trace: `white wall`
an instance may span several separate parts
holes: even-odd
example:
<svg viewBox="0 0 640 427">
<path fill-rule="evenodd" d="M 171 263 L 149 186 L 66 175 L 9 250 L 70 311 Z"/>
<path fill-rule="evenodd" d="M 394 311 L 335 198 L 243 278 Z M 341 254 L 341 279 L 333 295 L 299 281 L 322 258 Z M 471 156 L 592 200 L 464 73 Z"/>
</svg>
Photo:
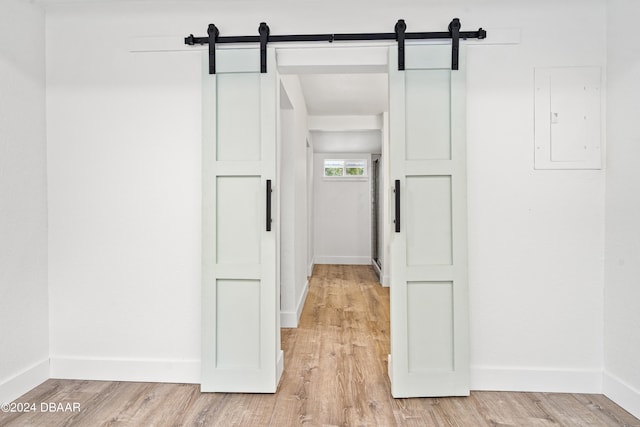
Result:
<svg viewBox="0 0 640 427">
<path fill-rule="evenodd" d="M 314 210 L 314 251 L 316 264 L 371 264 L 371 184 L 368 176 L 364 179 L 351 180 L 347 179 L 328 179 L 323 177 L 323 163 L 325 159 L 366 159 L 369 166 L 371 161 L 371 155 L 367 153 L 315 153 L 314 158 Z"/>
<path fill-rule="evenodd" d="M 307 169 L 307 249 L 307 277 L 312 276 L 315 261 L 314 246 L 315 246 L 314 241 L 314 194 L 313 190 L 314 186 L 314 163 L 313 140 L 311 135 L 307 135 L 306 161 Z"/>
<path fill-rule="evenodd" d="M 201 145 L 201 53 L 130 54 L 127 48 L 131 35 L 172 31 L 162 23 L 173 19 L 170 14 L 128 14 L 99 9 L 94 13 L 49 13 L 47 21 L 47 84 L 49 214 L 49 284 L 51 315 L 51 376 L 69 378 L 199 382 L 200 339 Z"/>
<path fill-rule="evenodd" d="M 603 323 L 604 173 L 600 171 L 533 171 L 533 68 L 537 66 L 605 65 L 605 0 L 456 2 L 452 4 L 416 2 L 313 1 L 272 3 L 269 8 L 233 2 L 192 2 L 189 6 L 164 4 L 59 5 L 51 8 L 47 24 L 50 217 L 50 276 L 52 371 L 59 376 L 101 377 L 196 381 L 199 349 L 199 234 L 200 58 L 198 52 L 128 54 L 131 36 L 204 34 L 208 23 L 214 20 L 223 34 L 255 34 L 258 22 L 267 21 L 273 34 L 284 33 L 391 31 L 397 18 L 406 18 L 410 31 L 444 30 L 453 16 L 460 16 L 464 29 L 478 29 L 514 28 L 522 30 L 520 44 L 476 46 L 468 48 L 469 220 L 472 389 L 601 391 L 603 355 Z"/>
<path fill-rule="evenodd" d="M 12 400 L 48 378 L 48 350 L 47 239 L 47 203 L 45 125 L 45 64 L 44 13 L 40 8 L 19 0 L 0 1 L 0 403 Z"/>
<path fill-rule="evenodd" d="M 468 50 L 468 123 L 469 279 L 472 389 L 505 389 L 594 392 L 601 391 L 603 317 L 604 171 L 533 171 L 533 75 L 534 67 L 605 65 L 605 5 L 603 1 L 570 2 L 520 4 L 500 10 L 484 7 L 481 22 L 489 29 L 500 24 L 521 27 L 521 44 L 487 47 L 473 47 Z"/>
<path fill-rule="evenodd" d="M 640 417 L 640 319 L 640 287 L 638 283 L 640 272 L 640 183 L 638 177 L 638 160 L 640 156 L 640 127 L 636 116 L 640 110 L 640 47 L 633 42 L 635 25 L 640 17 L 640 3 L 632 0 L 610 0 L 608 6 L 608 113 L 607 117 L 608 143 L 606 219 L 605 286 L 605 327 L 604 331 L 605 357 L 604 393 L 622 405 L 636 416 Z"/>
<path fill-rule="evenodd" d="M 282 118 L 282 126 L 280 175 L 281 203 L 280 216 L 281 250 L 280 266 L 281 274 L 281 327 L 297 327 L 308 291 L 307 274 L 309 257 L 307 253 L 308 247 L 308 217 L 307 148 L 307 112 L 304 98 L 298 76 L 292 75 L 282 75 L 281 80 L 282 86 L 291 105 L 290 109 L 281 110 Z"/>
</svg>

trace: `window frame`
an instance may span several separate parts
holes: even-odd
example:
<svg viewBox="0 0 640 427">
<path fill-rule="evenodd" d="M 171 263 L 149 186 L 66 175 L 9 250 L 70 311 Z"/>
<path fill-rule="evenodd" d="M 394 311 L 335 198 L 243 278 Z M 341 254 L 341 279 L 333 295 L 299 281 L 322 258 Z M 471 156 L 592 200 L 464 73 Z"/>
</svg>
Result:
<svg viewBox="0 0 640 427">
<path fill-rule="evenodd" d="M 369 178 L 369 161 L 365 158 L 327 158 L 323 160 L 323 179 L 332 180 L 344 180 L 348 181 L 357 180 L 365 180 Z M 349 167 L 354 168 L 360 168 L 363 170 L 363 174 L 359 175 L 355 175 L 347 174 L 347 170 Z M 338 175 L 327 175 L 327 168 L 336 169 L 342 169 L 342 174 Z M 341 163 L 341 165 L 337 164 Z"/>
</svg>

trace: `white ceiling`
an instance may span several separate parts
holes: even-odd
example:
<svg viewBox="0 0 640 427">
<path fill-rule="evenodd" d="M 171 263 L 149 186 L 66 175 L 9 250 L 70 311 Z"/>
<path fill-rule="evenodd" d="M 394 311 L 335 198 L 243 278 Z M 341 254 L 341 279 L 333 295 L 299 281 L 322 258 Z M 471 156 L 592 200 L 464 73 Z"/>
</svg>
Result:
<svg viewBox="0 0 640 427">
<path fill-rule="evenodd" d="M 365 74 L 301 74 L 299 77 L 309 116 L 377 116 L 384 112 L 388 111 L 388 74 L 376 73 Z M 329 131 L 315 130 L 311 132 L 315 152 L 370 152 L 377 153 L 381 152 L 381 130 L 359 129 L 350 128 L 343 131 L 337 131 L 333 128 Z"/>
<path fill-rule="evenodd" d="M 306 103 L 309 115 L 378 115 L 388 110 L 388 91 L 387 74 L 303 74 L 299 76 Z"/>
</svg>

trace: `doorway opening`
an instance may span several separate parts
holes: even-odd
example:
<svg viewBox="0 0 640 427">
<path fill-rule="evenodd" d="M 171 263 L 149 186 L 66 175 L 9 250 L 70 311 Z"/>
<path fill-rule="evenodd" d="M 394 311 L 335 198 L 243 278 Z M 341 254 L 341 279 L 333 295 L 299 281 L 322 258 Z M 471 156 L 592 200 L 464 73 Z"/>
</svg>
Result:
<svg viewBox="0 0 640 427">
<path fill-rule="evenodd" d="M 388 286 L 388 269 L 385 262 L 389 230 L 387 213 L 388 195 L 383 189 L 388 187 L 388 93 L 387 46 L 279 49 L 278 53 L 280 124 L 279 140 L 280 224 L 280 327 L 297 328 L 308 292 L 314 265 L 359 265 L 372 267 L 381 284 Z"/>
</svg>

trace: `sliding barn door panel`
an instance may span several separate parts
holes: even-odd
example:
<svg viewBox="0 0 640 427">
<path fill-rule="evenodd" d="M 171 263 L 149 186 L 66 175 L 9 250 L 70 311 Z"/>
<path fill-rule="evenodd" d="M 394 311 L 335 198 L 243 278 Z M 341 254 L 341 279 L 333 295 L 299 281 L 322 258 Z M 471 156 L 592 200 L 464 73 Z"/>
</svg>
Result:
<svg viewBox="0 0 640 427">
<path fill-rule="evenodd" d="M 260 264 L 260 254 L 262 234 L 261 195 L 261 181 L 260 176 L 246 177 L 248 176 L 234 177 L 224 176 L 217 178 L 217 195 L 216 199 L 217 211 L 216 231 L 217 237 L 216 247 L 217 263 L 222 265 L 235 264 Z M 237 209 L 240 205 L 244 209 Z"/>
<path fill-rule="evenodd" d="M 409 349 L 408 358 L 408 369 L 410 373 L 427 373 L 431 371 L 450 372 L 454 371 L 453 315 L 453 296 L 452 292 L 453 284 L 449 282 L 407 282 L 407 294 L 408 336 Z M 438 328 L 419 327 L 418 325 L 439 325 Z"/>
<path fill-rule="evenodd" d="M 397 71 L 397 50 L 390 49 L 389 71 L 390 109 L 390 167 L 391 179 L 400 183 L 395 195 L 401 217 L 394 219 L 402 225 L 391 235 L 391 350 L 389 371 L 392 382 L 392 394 L 396 397 L 461 396 L 469 394 L 466 187 L 465 92 L 464 50 L 460 55 L 460 70 L 450 71 L 451 48 L 446 46 L 407 46 L 407 71 Z"/>
<path fill-rule="evenodd" d="M 259 73 L 238 73 L 234 74 L 218 74 L 216 78 L 218 90 L 217 97 L 217 115 L 216 119 L 217 125 L 217 161 L 244 161 L 261 160 L 261 143 L 260 126 L 261 112 L 259 100 L 255 97 L 260 91 L 261 82 Z"/>
<path fill-rule="evenodd" d="M 217 306 L 216 332 L 218 339 L 216 361 L 218 369 L 243 369 L 258 370 L 260 366 L 260 294 L 261 282 L 256 280 L 216 280 L 216 300 L 222 303 Z"/>
<path fill-rule="evenodd" d="M 451 186 L 451 176 L 406 176 L 405 202 L 407 206 L 405 222 L 407 229 L 412 231 L 406 237 L 406 251 L 407 265 L 415 267 L 437 265 L 452 265 L 452 247 Z"/>
<path fill-rule="evenodd" d="M 450 70 L 406 70 L 406 85 L 413 89 L 406 92 L 406 160 L 418 160 L 451 159 L 450 132 Z M 425 117 L 429 117 L 428 121 Z"/>
<path fill-rule="evenodd" d="M 203 57 L 203 173 L 202 312 L 202 392 L 275 392 L 281 372 L 278 368 L 282 355 L 278 327 L 278 293 L 276 281 L 276 232 L 268 230 L 265 224 L 267 186 L 276 179 L 276 121 L 277 89 L 275 72 L 259 73 L 259 51 L 255 49 L 224 49 L 217 53 L 217 75 L 208 75 L 208 54 Z M 275 63 L 274 51 L 269 49 L 269 62 Z"/>
</svg>

